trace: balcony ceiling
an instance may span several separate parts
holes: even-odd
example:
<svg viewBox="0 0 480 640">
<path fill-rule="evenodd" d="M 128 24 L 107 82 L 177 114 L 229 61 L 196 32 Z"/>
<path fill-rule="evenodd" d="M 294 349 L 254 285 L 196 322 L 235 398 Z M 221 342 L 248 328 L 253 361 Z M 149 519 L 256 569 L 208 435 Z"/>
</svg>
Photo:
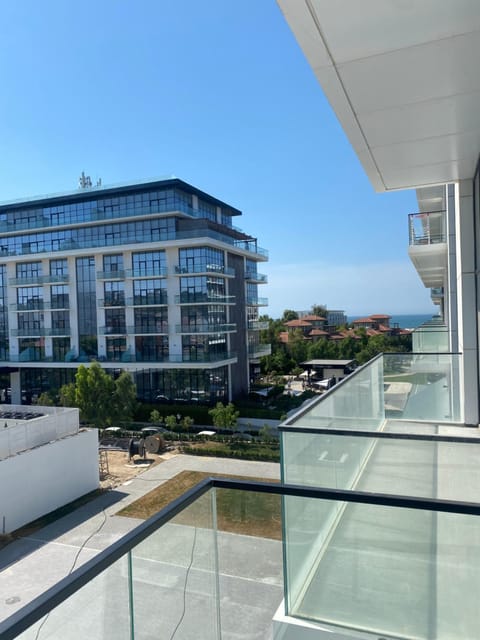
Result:
<svg viewBox="0 0 480 640">
<path fill-rule="evenodd" d="M 480 74 L 477 69 L 480 58 L 480 2 L 475 0 L 278 0 L 277 1 L 374 187 L 378 191 L 428 186 L 472 177 L 480 149 Z"/>
</svg>

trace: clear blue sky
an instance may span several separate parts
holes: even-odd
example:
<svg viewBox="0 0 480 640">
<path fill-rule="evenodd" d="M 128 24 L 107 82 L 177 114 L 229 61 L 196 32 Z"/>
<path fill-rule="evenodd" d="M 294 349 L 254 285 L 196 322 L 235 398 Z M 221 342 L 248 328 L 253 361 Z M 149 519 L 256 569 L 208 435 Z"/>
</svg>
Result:
<svg viewBox="0 0 480 640">
<path fill-rule="evenodd" d="M 63 0 L 23 0 L 2 4 L 0 27 L 0 80 L 3 94 L 0 104 L 0 200 L 74 189 L 81 170 L 107 184 L 173 174 L 243 210 L 244 215 L 236 222 L 270 251 L 270 261 L 258 269 L 269 275 L 269 284 L 260 288 L 260 294 L 271 299 L 266 313 L 278 317 L 284 308 L 307 309 L 313 302 L 347 310 L 347 314 L 434 312 L 434 307 L 407 257 L 407 213 L 416 210 L 414 192 L 375 194 L 274 0 L 208 0 L 84 0 L 81 4 Z"/>
</svg>

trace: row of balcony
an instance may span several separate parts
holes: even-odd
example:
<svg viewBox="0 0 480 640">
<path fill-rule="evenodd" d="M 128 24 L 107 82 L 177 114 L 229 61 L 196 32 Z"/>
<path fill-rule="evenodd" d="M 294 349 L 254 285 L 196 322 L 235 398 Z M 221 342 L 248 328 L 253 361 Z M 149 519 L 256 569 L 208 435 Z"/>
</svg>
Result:
<svg viewBox="0 0 480 640">
<path fill-rule="evenodd" d="M 100 335 L 168 335 L 170 326 L 166 323 L 161 323 L 155 326 L 144 326 L 140 325 L 115 327 L 109 326 L 99 327 L 98 331 Z M 225 324 L 205 323 L 203 324 L 179 325 L 175 325 L 175 332 L 178 334 L 206 334 L 231 333 L 237 331 L 237 325 L 234 323 Z M 40 327 L 32 328 L 19 328 L 10 330 L 12 337 L 37 337 L 60 336 L 70 336 L 71 332 L 70 328 L 50 328 Z"/>
<path fill-rule="evenodd" d="M 150 268 L 120 269 L 103 271 L 97 272 L 97 279 L 102 280 L 122 280 L 136 278 L 161 278 L 168 276 L 168 271 L 166 267 L 158 266 Z M 199 265 L 175 266 L 174 271 L 174 275 L 187 275 L 210 274 L 235 277 L 235 270 L 222 264 L 201 264 Z M 69 283 L 69 275 L 38 275 L 36 276 L 30 276 L 10 278 L 8 283 L 13 286 L 21 286 L 51 284 Z M 245 279 L 253 282 L 262 283 L 266 283 L 268 280 L 267 275 L 256 272 L 248 271 L 245 274 Z"/>
<path fill-rule="evenodd" d="M 237 356 L 236 352 L 230 351 L 224 351 L 216 353 L 202 352 L 197 351 L 175 355 L 166 355 L 161 353 L 149 354 L 143 354 L 139 351 L 133 353 L 129 351 L 120 352 L 116 354 L 96 355 L 77 355 L 69 352 L 63 357 L 48 356 L 44 354 L 42 347 L 24 349 L 20 354 L 7 355 L 2 362 L 13 362 L 17 363 L 24 362 L 64 363 L 87 362 L 97 361 L 103 363 L 144 363 L 148 364 L 160 363 L 171 364 L 194 363 L 205 364 L 230 360 L 234 360 Z"/>
<path fill-rule="evenodd" d="M 107 298 L 97 299 L 97 305 L 100 308 L 127 307 L 146 306 L 164 306 L 168 305 L 168 300 L 166 292 L 161 291 L 160 294 L 141 296 L 141 295 L 125 298 L 122 292 L 116 292 Z M 235 296 L 215 295 L 197 292 L 192 293 L 186 292 L 182 292 L 181 294 L 177 294 L 174 299 L 176 304 L 207 304 L 216 305 L 220 304 L 227 305 L 231 305 L 235 303 Z M 70 307 L 70 303 L 65 301 L 45 301 L 41 299 L 33 299 L 23 303 L 12 303 L 10 306 L 10 311 L 23 312 L 49 310 L 68 310 Z M 268 305 L 268 298 L 247 298 L 246 304 L 249 306 L 264 306 Z M 257 329 L 263 329 L 268 327 L 268 323 L 264 324 Z"/>
</svg>

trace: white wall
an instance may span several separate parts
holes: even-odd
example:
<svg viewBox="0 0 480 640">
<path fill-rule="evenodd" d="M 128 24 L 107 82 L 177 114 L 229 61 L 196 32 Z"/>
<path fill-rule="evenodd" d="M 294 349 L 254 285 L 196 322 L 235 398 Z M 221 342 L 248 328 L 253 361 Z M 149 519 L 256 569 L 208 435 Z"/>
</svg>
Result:
<svg viewBox="0 0 480 640">
<path fill-rule="evenodd" d="M 77 434 L 25 451 L 0 462 L 0 532 L 8 533 L 65 504 L 97 488 L 99 484 L 98 453 L 98 430 L 82 430 Z"/>
</svg>

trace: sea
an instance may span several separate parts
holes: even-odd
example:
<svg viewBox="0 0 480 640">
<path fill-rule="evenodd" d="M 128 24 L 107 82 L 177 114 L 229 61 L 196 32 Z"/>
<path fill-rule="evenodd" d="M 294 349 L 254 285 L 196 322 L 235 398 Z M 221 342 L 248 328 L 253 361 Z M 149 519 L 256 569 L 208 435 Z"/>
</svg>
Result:
<svg viewBox="0 0 480 640">
<path fill-rule="evenodd" d="M 417 327 L 431 319 L 433 316 L 433 314 L 406 314 L 404 315 L 392 315 L 390 322 L 390 326 L 394 326 L 396 323 L 401 328 L 407 328 L 412 329 Z M 348 322 L 350 323 L 357 319 L 366 316 L 348 316 Z"/>
</svg>

